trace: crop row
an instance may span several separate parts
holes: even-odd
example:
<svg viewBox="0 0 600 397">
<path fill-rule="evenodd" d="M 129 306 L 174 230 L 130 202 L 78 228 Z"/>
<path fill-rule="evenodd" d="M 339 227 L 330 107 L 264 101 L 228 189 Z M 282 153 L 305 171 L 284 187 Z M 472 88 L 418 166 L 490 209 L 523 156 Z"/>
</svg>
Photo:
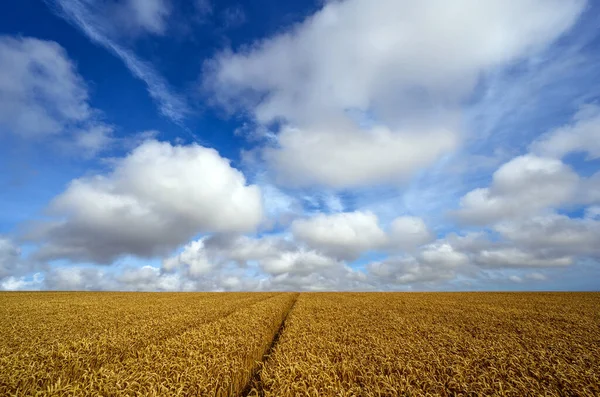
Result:
<svg viewBox="0 0 600 397">
<path fill-rule="evenodd" d="M 26 394 L 35 390 L 44 390 L 57 384 L 75 384 L 97 372 L 103 365 L 120 363 L 135 355 L 147 346 L 159 343 L 220 319 L 275 296 L 275 294 L 249 294 L 126 294 L 72 294 L 61 304 L 53 302 L 52 310 L 38 310 L 35 317 L 41 325 L 26 329 L 27 321 L 22 322 L 9 320 L 12 326 L 3 323 L 4 338 L 0 338 L 5 351 L 0 356 L 0 395 L 13 393 Z M 34 306 L 45 294 L 32 294 L 28 304 Z"/>
<path fill-rule="evenodd" d="M 382 294 L 302 294 L 285 324 L 281 338 L 253 385 L 252 395 L 278 396 L 291 395 L 314 396 L 484 395 L 527 396 L 600 396 L 600 294 L 502 294 L 480 293 L 424 294 Z"/>
<path fill-rule="evenodd" d="M 283 293 L 253 306 L 237 311 L 231 315 L 200 327 L 192 329 L 175 338 L 165 340 L 161 343 L 151 345 L 137 352 L 135 356 L 114 365 L 103 366 L 99 371 L 90 374 L 86 381 L 66 387 L 62 391 L 69 391 L 76 395 L 133 395 L 156 396 L 160 395 L 207 396 L 238 396 L 246 388 L 277 333 L 283 320 L 290 310 L 297 296 L 293 293 Z"/>
<path fill-rule="evenodd" d="M 169 293 L 154 294 L 144 293 L 102 293 L 53 292 L 49 293 L 0 293 L 0 318 L 6 319 L 0 323 L 0 354 L 5 355 L 17 351 L 21 353 L 37 351 L 84 338 L 99 338 L 109 335 L 140 332 L 144 327 L 149 326 L 160 331 L 166 329 L 176 333 L 198 322 L 209 321 L 219 316 L 227 314 L 239 307 L 268 298 L 274 294 L 256 294 L 246 293 L 228 294 L 206 293 L 187 293 L 183 294 Z"/>
<path fill-rule="evenodd" d="M 223 396 L 244 395 L 279 396 L 380 396 L 413 395 L 600 396 L 600 293 L 580 293 L 244 293 L 210 294 L 39 293 L 35 294 L 0 294 L 0 395 L 108 395 L 123 396 L 194 395 Z"/>
</svg>

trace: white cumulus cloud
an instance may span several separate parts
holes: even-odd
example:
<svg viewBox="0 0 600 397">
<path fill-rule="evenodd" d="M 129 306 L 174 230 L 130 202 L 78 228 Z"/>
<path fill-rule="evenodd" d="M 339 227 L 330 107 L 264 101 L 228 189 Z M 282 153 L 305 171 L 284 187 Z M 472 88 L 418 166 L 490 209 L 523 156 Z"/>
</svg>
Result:
<svg viewBox="0 0 600 397">
<path fill-rule="evenodd" d="M 557 159 L 536 156 L 530 154 L 517 157 L 504 164 L 494 173 L 490 187 L 476 189 L 466 194 L 460 201 L 461 209 L 455 213 L 459 219 L 469 223 L 478 224 L 487 224 L 507 219 L 516 218 L 528 215 L 534 215 L 540 211 L 559 206 L 568 202 L 572 199 L 578 187 L 579 177 L 572 169 Z"/>
<path fill-rule="evenodd" d="M 21 252 L 20 248 L 13 243 L 10 239 L 6 238 L 0 237 L 0 280 L 6 277 L 13 276 L 20 273 L 22 269 Z"/>
<path fill-rule="evenodd" d="M 460 105 L 484 72 L 529 56 L 553 42 L 573 25 L 585 7 L 585 0 L 495 0 L 483 2 L 472 0 L 451 1 L 433 0 L 416 2 L 407 0 L 347 0 L 326 3 L 321 10 L 286 31 L 243 48 L 239 52 L 223 51 L 205 65 L 204 85 L 216 102 L 231 110 L 241 107 L 250 111 L 257 122 L 263 126 L 275 121 L 284 125 L 277 137 L 277 144 L 264 150 L 264 159 L 281 183 L 296 185 L 321 185 L 342 188 L 402 181 L 456 147 L 460 139 Z"/>
<path fill-rule="evenodd" d="M 421 218 L 410 216 L 401 216 L 396 218 L 392 221 L 388 235 L 388 244 L 390 249 L 394 250 L 398 249 L 408 251 L 412 250 L 417 247 L 430 242 L 434 239 L 434 236 L 425 223 Z"/>
<path fill-rule="evenodd" d="M 185 275 L 188 279 L 203 283 L 210 279 L 216 289 L 241 289 L 246 288 L 256 290 L 290 290 L 351 289 L 361 284 L 362 288 L 369 288 L 363 273 L 352 270 L 342 261 L 312 249 L 280 235 L 273 235 L 254 237 L 226 234 L 218 234 L 189 243 L 180 254 L 164 259 L 162 269 L 167 273 Z M 248 279 L 247 272 L 259 273 L 252 279 Z M 236 274 L 241 271 L 245 271 L 247 276 Z M 257 282 L 254 286 L 247 283 L 253 280 Z M 194 269 L 199 267 L 200 271 L 194 273 Z"/>
<path fill-rule="evenodd" d="M 442 154 L 455 148 L 458 140 L 454 131 L 450 131 L 442 128 L 416 131 L 393 131 L 384 126 L 377 126 L 367 130 L 363 130 L 344 121 L 347 126 L 333 125 L 303 129 L 287 127 L 279 134 L 277 147 L 266 147 L 263 152 L 264 159 L 277 170 L 276 177 L 278 182 L 284 185 L 298 186 L 315 185 L 337 188 L 345 188 L 374 185 L 386 182 L 400 183 L 405 181 L 419 168 L 430 164 Z"/>
<path fill-rule="evenodd" d="M 44 259 L 67 258 L 76 261 L 91 261 L 107 264 L 121 255 L 132 254 L 146 257 L 168 252 L 200 232 L 244 232 L 254 230 L 262 220 L 263 212 L 259 187 L 247 185 L 243 174 L 230 166 L 229 161 L 223 158 L 214 150 L 195 145 L 179 146 L 148 140 L 126 157 L 117 160 L 112 172 L 106 175 L 99 175 L 73 180 L 65 192 L 55 198 L 48 208 L 49 213 L 62 219 L 42 224 L 30 231 L 30 238 L 43 244 L 36 256 Z"/>
<path fill-rule="evenodd" d="M 502 222 L 493 227 L 501 236 L 517 245 L 521 249 L 542 251 L 547 253 L 552 252 L 556 256 L 569 256 L 588 255 L 600 257 L 600 247 L 595 243 L 600 240 L 600 220 L 589 217 L 583 218 L 571 218 L 565 215 L 553 214 L 541 215 L 519 220 Z"/>
<path fill-rule="evenodd" d="M 483 250 L 477 254 L 476 259 L 477 264 L 481 266 L 488 267 L 506 268 L 515 267 L 556 267 L 572 265 L 574 262 L 572 257 L 565 256 L 559 257 L 552 256 L 548 257 L 530 252 L 524 251 L 515 247 L 499 248 L 491 250 Z"/>
<path fill-rule="evenodd" d="M 292 223 L 291 228 L 292 233 L 297 240 L 307 243 L 309 246 L 331 255 L 344 259 L 355 259 L 363 252 L 381 246 L 386 243 L 386 234 L 379 226 L 377 217 L 373 213 L 356 211 L 351 213 L 319 214 L 311 218 L 297 220 Z"/>
<path fill-rule="evenodd" d="M 572 152 L 582 152 L 587 153 L 589 159 L 595 159 L 600 158 L 600 107 L 597 105 L 589 104 L 582 107 L 575 115 L 572 123 L 558 128 L 543 135 L 532 144 L 532 151 L 547 156 L 554 156 L 560 158 Z"/>
<path fill-rule="evenodd" d="M 433 240 L 433 236 L 423 220 L 417 217 L 403 216 L 396 218 L 392 221 L 388 231 L 382 229 L 378 218 L 374 213 L 367 211 L 356 211 L 328 214 L 321 213 L 308 218 L 295 220 L 292 224 L 290 229 L 295 239 L 306 244 L 310 247 L 331 256 L 345 260 L 354 260 L 364 253 L 371 250 L 390 251 L 410 251 Z"/>
</svg>

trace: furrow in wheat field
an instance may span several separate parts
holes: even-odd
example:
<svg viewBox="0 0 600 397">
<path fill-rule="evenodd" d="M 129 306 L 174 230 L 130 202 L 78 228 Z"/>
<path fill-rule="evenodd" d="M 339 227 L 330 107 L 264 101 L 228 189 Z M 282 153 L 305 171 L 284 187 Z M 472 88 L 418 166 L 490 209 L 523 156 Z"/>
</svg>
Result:
<svg viewBox="0 0 600 397">
<path fill-rule="evenodd" d="M 0 346 L 7 354 L 0 355 L 0 395 L 162 395 L 371 396 L 424 395 L 591 396 L 600 395 L 600 293 L 337 293 L 299 294 L 287 293 L 259 294 L 108 294 L 65 294 L 49 299 L 47 306 L 39 301 L 21 302 L 17 299 L 2 308 L 2 315 L 18 311 L 15 307 L 26 308 L 23 323 L 10 325 L 10 316 L 0 327 Z M 26 316 L 47 320 L 47 325 L 35 325 L 35 319 Z M 13 299 L 12 295 L 0 296 L 3 303 Z M 77 329 L 89 325 L 92 331 Z M 33 299 L 25 293 L 20 299 Z"/>
<path fill-rule="evenodd" d="M 484 293 L 422 294 L 382 293 L 378 294 L 302 294 L 290 315 L 278 344 L 259 376 L 251 395 L 281 396 L 286 395 L 330 396 L 458 395 L 497 395 L 518 396 L 537 395 L 560 396 L 600 396 L 600 294 L 490 294 Z"/>
<path fill-rule="evenodd" d="M 274 294 L 261 294 L 242 293 L 238 294 L 107 294 L 92 296 L 85 294 L 70 294 L 71 301 L 53 305 L 53 310 L 39 312 L 38 320 L 46 325 L 23 331 L 22 346 L 14 341 L 0 358 L 0 394 L 22 390 L 43 389 L 58 382 L 71 382 L 87 375 L 107 363 L 121 362 L 146 346 L 177 336 L 189 330 L 231 314 L 239 310 L 274 296 Z M 68 328 L 59 314 L 67 318 L 76 317 L 76 303 L 89 305 L 92 309 L 79 314 L 85 317 L 85 321 L 75 321 L 72 327 Z M 90 336 L 65 341 L 65 333 L 72 335 L 85 334 L 84 330 L 77 328 L 89 326 L 96 331 L 86 333 Z M 93 316 L 91 311 L 98 308 L 96 298 L 106 305 Z M 61 325 L 52 330 L 52 320 Z M 33 297 L 38 300 L 43 299 L 45 293 Z M 127 300 L 122 299 L 123 295 L 127 296 Z"/>
<path fill-rule="evenodd" d="M 293 293 L 283 293 L 276 296 L 236 312 L 231 315 L 211 323 L 190 330 L 179 336 L 145 348 L 137 352 L 135 356 L 114 365 L 105 365 L 97 371 L 90 373 L 82 381 L 57 386 L 61 393 L 76 395 L 190 395 L 231 396 L 238 395 L 245 389 L 264 354 L 268 350 L 275 335 L 297 296 Z"/>
</svg>

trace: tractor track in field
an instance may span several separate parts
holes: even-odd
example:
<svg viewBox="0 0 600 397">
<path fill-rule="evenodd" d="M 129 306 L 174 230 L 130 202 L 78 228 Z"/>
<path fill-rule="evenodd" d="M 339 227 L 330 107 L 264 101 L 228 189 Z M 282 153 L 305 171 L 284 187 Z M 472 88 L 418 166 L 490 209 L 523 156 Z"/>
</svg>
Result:
<svg viewBox="0 0 600 397">
<path fill-rule="evenodd" d="M 285 328 L 285 324 L 289 315 L 293 310 L 300 295 L 299 292 L 294 299 L 294 300 L 284 316 L 277 331 L 274 336 L 269 347 L 265 352 L 260 362 L 254 370 L 251 378 L 240 394 L 240 396 L 264 396 L 264 393 L 262 385 L 261 376 L 262 369 L 269 357 L 273 352 L 278 343 L 281 336 Z"/>
</svg>

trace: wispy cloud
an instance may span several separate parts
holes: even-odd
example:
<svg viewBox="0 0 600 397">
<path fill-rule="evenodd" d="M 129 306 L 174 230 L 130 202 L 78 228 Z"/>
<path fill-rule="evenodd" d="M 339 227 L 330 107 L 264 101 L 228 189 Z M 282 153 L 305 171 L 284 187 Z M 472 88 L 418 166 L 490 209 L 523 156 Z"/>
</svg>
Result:
<svg viewBox="0 0 600 397">
<path fill-rule="evenodd" d="M 190 110 L 186 100 L 181 96 L 175 93 L 164 78 L 155 70 L 151 64 L 138 58 L 133 51 L 120 44 L 112 38 L 109 32 L 111 31 L 110 22 L 100 14 L 96 13 L 91 3 L 86 0 L 45 0 L 51 9 L 58 15 L 81 30 L 90 40 L 104 47 L 122 60 L 133 75 L 145 82 L 150 95 L 156 102 L 162 114 L 181 126 L 184 119 Z"/>
<path fill-rule="evenodd" d="M 246 16 L 243 9 L 241 5 L 237 5 L 226 8 L 222 13 L 223 24 L 225 29 L 231 29 L 236 28 L 244 24 L 246 20 Z"/>
<path fill-rule="evenodd" d="M 7 134 L 16 136 L 31 143 L 35 142 L 52 143 L 62 147 L 68 152 L 75 152 L 91 157 L 109 147 L 113 139 L 113 127 L 101 120 L 102 113 L 90 106 L 87 85 L 78 73 L 75 66 L 64 49 L 58 43 L 27 37 L 0 36 L 0 69 L 2 73 L 0 80 L 0 135 Z"/>
</svg>

